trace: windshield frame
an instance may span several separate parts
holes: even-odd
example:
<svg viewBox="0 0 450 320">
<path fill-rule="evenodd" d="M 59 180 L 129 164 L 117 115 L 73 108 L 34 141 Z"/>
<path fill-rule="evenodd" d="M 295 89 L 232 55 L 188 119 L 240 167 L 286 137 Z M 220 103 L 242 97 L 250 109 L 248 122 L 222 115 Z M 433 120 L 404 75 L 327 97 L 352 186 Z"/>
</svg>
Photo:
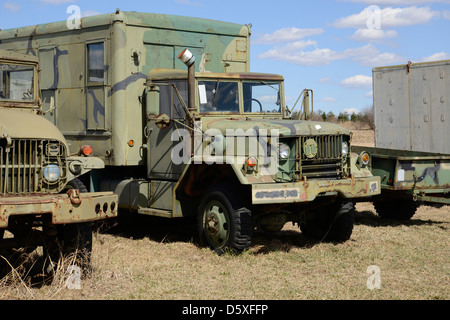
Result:
<svg viewBox="0 0 450 320">
<path fill-rule="evenodd" d="M 17 60 L 0 59 L 0 65 L 4 65 L 6 64 L 19 66 L 28 67 L 27 71 L 33 71 L 31 89 L 32 87 L 32 98 L 25 100 L 20 100 L 8 98 L 0 98 L 0 104 L 4 104 L 16 106 L 35 107 L 38 101 L 39 93 L 38 78 L 37 73 L 38 75 L 38 64 L 30 62 L 16 61 Z"/>
<path fill-rule="evenodd" d="M 196 103 L 198 107 L 198 112 L 203 115 L 215 116 L 226 115 L 265 116 L 272 116 L 281 117 L 284 113 L 285 106 L 284 102 L 284 81 L 281 79 L 254 79 L 226 78 L 196 77 Z M 201 110 L 201 104 L 200 89 L 199 85 L 200 85 L 204 82 L 232 83 L 237 83 L 238 87 L 238 91 L 239 111 L 210 111 L 206 112 Z M 259 83 L 262 85 L 269 85 L 276 84 L 280 87 L 278 89 L 279 99 L 279 112 L 245 112 L 244 107 L 244 83 Z"/>
</svg>

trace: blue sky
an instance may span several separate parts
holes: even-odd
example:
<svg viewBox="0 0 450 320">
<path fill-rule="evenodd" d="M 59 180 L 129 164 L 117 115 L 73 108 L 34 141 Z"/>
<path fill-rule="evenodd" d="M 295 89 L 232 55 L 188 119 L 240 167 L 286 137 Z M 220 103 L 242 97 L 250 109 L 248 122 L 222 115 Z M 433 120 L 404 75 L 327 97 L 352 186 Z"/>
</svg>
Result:
<svg viewBox="0 0 450 320">
<path fill-rule="evenodd" d="M 66 12 L 69 5 L 78 5 L 83 15 L 110 13 L 119 8 L 123 11 L 135 11 L 182 15 L 252 25 L 251 48 L 251 71 L 282 74 L 286 81 L 286 102 L 292 107 L 303 88 L 314 89 L 314 109 L 338 113 L 344 110 L 362 111 L 372 105 L 372 67 L 427 61 L 450 59 L 450 0 L 328 0 L 322 1 L 274 0 L 145 0 L 120 1 L 54 0 L 0 1 L 0 28 L 5 29 L 66 20 L 71 14 Z"/>
</svg>

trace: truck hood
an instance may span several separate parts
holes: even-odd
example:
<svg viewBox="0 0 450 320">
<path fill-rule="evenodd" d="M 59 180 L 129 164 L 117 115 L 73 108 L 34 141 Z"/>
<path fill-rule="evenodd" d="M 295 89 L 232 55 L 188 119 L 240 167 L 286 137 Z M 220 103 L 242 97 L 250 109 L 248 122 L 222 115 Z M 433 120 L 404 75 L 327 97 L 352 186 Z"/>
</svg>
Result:
<svg viewBox="0 0 450 320">
<path fill-rule="evenodd" d="M 227 129 L 241 129 L 245 131 L 249 129 L 253 129 L 257 132 L 266 128 L 267 134 L 271 134 L 271 130 L 278 130 L 281 137 L 302 136 L 325 135 L 342 135 L 340 134 L 350 135 L 351 131 L 333 123 L 312 121 L 298 120 L 275 119 L 247 118 L 203 118 L 202 123 L 203 131 L 210 129 L 219 129 L 224 135 Z"/>
<path fill-rule="evenodd" d="M 58 140 L 67 145 L 65 138 L 56 126 L 42 116 L 33 113 L 29 111 L 25 111 L 10 109 L 0 109 L 0 136 L 10 135 L 8 136 L 13 139 L 17 138 L 30 139 L 51 139 Z"/>
</svg>

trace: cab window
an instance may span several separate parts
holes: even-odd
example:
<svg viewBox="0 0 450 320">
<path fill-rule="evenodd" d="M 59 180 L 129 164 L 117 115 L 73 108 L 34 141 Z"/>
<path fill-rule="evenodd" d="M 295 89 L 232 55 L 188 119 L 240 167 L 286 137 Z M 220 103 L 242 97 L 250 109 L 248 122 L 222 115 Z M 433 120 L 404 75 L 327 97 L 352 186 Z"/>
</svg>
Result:
<svg viewBox="0 0 450 320">
<path fill-rule="evenodd" d="M 206 112 L 204 113 L 215 112 L 239 113 L 239 106 L 238 83 L 236 82 L 219 81 L 198 81 L 200 112 Z"/>
</svg>

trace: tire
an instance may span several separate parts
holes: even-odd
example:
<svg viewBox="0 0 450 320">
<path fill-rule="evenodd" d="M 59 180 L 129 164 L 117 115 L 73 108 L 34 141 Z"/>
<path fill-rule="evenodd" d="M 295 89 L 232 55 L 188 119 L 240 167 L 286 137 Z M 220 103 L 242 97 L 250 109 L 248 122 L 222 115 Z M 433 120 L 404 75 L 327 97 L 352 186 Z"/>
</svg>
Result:
<svg viewBox="0 0 450 320">
<path fill-rule="evenodd" d="M 412 218 L 416 212 L 416 211 L 420 204 L 415 202 L 411 199 L 394 199 L 396 200 L 378 201 L 374 202 L 374 207 L 377 213 L 380 217 L 385 219 L 402 220 L 408 220 Z"/>
<path fill-rule="evenodd" d="M 227 185 L 220 185 L 207 191 L 199 207 L 197 217 L 197 223 L 200 240 L 202 244 L 207 245 L 218 254 L 228 251 L 239 253 L 247 249 L 251 246 L 252 233 L 253 229 L 251 212 L 244 204 L 240 197 L 233 192 L 231 187 Z"/>
<path fill-rule="evenodd" d="M 312 212 L 312 218 L 301 224 L 300 228 L 302 232 L 306 236 L 319 241 L 342 242 L 349 240 L 353 231 L 354 221 L 354 204 L 349 201 L 338 201 L 336 202 L 321 208 L 317 209 Z"/>
<path fill-rule="evenodd" d="M 81 180 L 77 179 L 73 179 L 67 183 L 65 190 L 66 191 L 69 189 L 77 189 L 81 192 L 79 193 L 87 193 L 88 191 L 87 187 L 85 185 Z"/>
</svg>

